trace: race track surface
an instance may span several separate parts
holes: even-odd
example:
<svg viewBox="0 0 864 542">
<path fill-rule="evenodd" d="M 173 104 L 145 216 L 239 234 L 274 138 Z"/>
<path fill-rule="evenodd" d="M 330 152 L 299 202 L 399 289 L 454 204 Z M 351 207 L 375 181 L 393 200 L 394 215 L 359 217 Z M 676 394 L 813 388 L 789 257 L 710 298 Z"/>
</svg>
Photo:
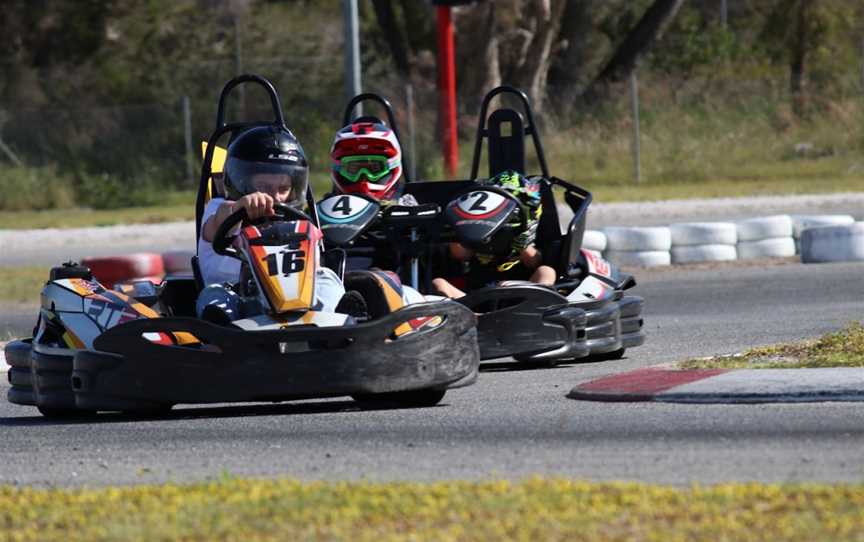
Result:
<svg viewBox="0 0 864 542">
<path fill-rule="evenodd" d="M 430 480 L 465 478 L 518 478 L 538 474 L 600 480 L 618 479 L 682 484 L 734 480 L 786 481 L 791 480 L 864 481 L 864 403 L 836 403 L 781 405 L 704 405 L 579 402 L 564 397 L 574 385 L 604 374 L 687 357 L 736 352 L 753 345 L 812 337 L 864 317 L 864 263 L 809 265 L 765 262 L 637 272 L 637 293 L 645 297 L 648 342 L 621 361 L 570 365 L 545 370 L 513 371 L 504 363 L 489 365 L 474 386 L 450 392 L 436 408 L 361 411 L 349 400 L 312 401 L 274 405 L 178 407 L 169 418 L 136 420 L 115 415 L 62 423 L 44 420 L 33 409 L 0 402 L 0 483 L 67 485 L 202 480 L 226 474 L 311 479 Z"/>
</svg>

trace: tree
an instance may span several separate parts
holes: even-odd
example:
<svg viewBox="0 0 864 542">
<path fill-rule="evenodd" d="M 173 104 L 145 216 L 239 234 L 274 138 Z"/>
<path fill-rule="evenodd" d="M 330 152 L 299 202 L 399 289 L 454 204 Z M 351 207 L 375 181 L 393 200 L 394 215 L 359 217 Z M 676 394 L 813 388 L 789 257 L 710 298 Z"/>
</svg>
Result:
<svg viewBox="0 0 864 542">
<path fill-rule="evenodd" d="M 654 0 L 637 24 L 626 36 L 618 47 L 610 60 L 594 79 L 583 94 L 582 99 L 586 105 L 593 105 L 609 95 L 609 88 L 612 84 L 626 80 L 634 70 L 638 61 L 662 35 L 664 30 L 674 18 L 685 0 Z"/>
</svg>

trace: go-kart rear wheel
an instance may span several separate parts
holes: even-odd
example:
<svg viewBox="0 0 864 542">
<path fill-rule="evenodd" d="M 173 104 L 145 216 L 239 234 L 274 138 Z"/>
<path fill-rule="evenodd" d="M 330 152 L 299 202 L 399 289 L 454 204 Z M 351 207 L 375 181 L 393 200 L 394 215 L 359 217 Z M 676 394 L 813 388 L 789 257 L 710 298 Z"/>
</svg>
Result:
<svg viewBox="0 0 864 542">
<path fill-rule="evenodd" d="M 372 394 L 357 394 L 351 395 L 352 399 L 364 407 L 375 408 L 400 407 L 431 407 L 436 405 L 442 400 L 446 393 L 446 389 L 436 389 L 429 388 L 425 389 L 397 392 L 393 392 Z"/>
<path fill-rule="evenodd" d="M 518 363 L 519 367 L 532 368 L 552 368 L 558 365 L 559 363 L 565 361 L 558 359 L 544 359 L 536 360 L 530 355 L 514 355 L 513 357 Z"/>
<path fill-rule="evenodd" d="M 617 360 L 623 358 L 626 352 L 626 348 L 620 348 L 610 352 L 599 354 L 592 356 L 592 361 L 606 361 Z"/>
</svg>

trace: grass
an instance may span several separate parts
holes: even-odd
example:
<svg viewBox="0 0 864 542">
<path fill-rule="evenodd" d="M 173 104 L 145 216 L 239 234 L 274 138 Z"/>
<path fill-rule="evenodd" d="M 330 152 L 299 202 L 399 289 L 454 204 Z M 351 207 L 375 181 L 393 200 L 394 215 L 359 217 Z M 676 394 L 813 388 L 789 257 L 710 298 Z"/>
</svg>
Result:
<svg viewBox="0 0 864 542">
<path fill-rule="evenodd" d="M 861 540 L 864 529 L 864 485 L 794 485 L 728 484 L 706 487 L 677 488 L 630 483 L 592 483 L 558 479 L 536 478 L 519 482 L 504 481 L 376 484 L 371 482 L 339 483 L 228 479 L 205 484 L 123 487 L 71 490 L 0 487 L 0 540 L 16 541 L 137 540 L 345 540 L 360 541 L 415 540 L 582 540 L 586 541 L 645 540 Z"/>
<path fill-rule="evenodd" d="M 864 107 L 857 97 L 824 98 L 806 119 L 794 116 L 785 101 L 771 97 L 762 89 L 751 94 L 744 89 L 739 97 L 711 96 L 700 90 L 676 96 L 675 83 L 654 81 L 647 85 L 642 107 L 641 138 L 641 183 L 634 182 L 631 152 L 632 129 L 625 99 L 607 114 L 581 120 L 576 126 L 549 118 L 541 128 L 546 157 L 552 174 L 592 190 L 596 203 L 765 195 L 864 192 Z M 38 211 L 11 210 L 28 205 L 68 206 L 69 195 L 42 185 L 39 179 L 51 176 L 44 173 L 18 169 L 0 176 L 0 185 L 11 184 L 20 200 L 19 207 L 7 205 L 0 213 L 0 228 L 8 229 L 105 225 L 124 223 L 192 220 L 194 211 L 194 192 L 156 193 L 142 180 L 140 201 L 162 200 L 159 206 L 99 211 L 78 208 Z M 420 148 L 420 155 L 429 165 L 422 179 L 445 179 L 436 144 Z M 456 178 L 469 177 L 474 135 L 473 128 L 463 135 Z M 315 194 L 321 196 L 330 188 L 328 173 L 319 168 L 311 173 Z M 528 172 L 539 171 L 530 140 L 527 144 Z M 486 152 L 481 158 L 481 175 L 486 175 Z M 462 122 L 473 127 L 475 119 L 467 116 Z M 100 177 L 90 179 L 94 187 L 100 187 Z"/>
<path fill-rule="evenodd" d="M 25 267 L 0 267 L 0 303 L 38 304 L 41 290 L 49 276 L 49 267 L 27 266 Z"/>
<path fill-rule="evenodd" d="M 827 334 L 815 340 L 753 348 L 741 354 L 703 359 L 689 360 L 678 363 L 678 368 L 686 369 L 709 368 L 726 368 L 730 369 L 747 368 L 753 369 L 770 368 L 809 368 L 832 367 L 864 367 L 864 325 L 856 322 L 837 332 Z"/>
</svg>

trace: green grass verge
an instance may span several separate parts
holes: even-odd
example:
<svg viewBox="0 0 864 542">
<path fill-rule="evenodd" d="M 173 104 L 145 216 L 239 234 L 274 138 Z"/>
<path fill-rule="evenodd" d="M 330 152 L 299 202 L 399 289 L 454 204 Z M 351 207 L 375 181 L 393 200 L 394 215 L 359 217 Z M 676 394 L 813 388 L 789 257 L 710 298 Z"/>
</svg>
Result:
<svg viewBox="0 0 864 542">
<path fill-rule="evenodd" d="M 24 267 L 0 267 L 0 303 L 23 303 L 38 304 L 40 292 L 49 276 L 50 267 L 34 266 Z"/>
<path fill-rule="evenodd" d="M 726 368 L 730 369 L 747 368 L 809 368 L 832 367 L 864 367 L 864 325 L 856 322 L 837 332 L 827 334 L 815 340 L 753 348 L 741 354 L 703 359 L 681 361 L 677 366 L 683 369 L 712 368 Z"/>
<path fill-rule="evenodd" d="M 155 223 L 194 220 L 195 193 L 191 191 L 181 191 L 179 192 L 165 192 L 161 206 L 151 206 L 116 209 L 95 210 L 83 208 L 56 209 L 32 211 L 0 211 L 0 229 L 63 228 L 102 226 L 136 223 Z"/>
<path fill-rule="evenodd" d="M 304 483 L 293 481 L 224 480 L 207 484 L 122 487 L 77 490 L 0 487 L 0 539 L 21 541 L 176 540 L 343 540 L 360 541 L 409 540 L 603 540 L 834 540 L 860 540 L 864 527 L 864 485 L 799 485 L 725 484 L 708 487 L 677 488 L 630 483 L 591 483 L 567 480 L 534 478 L 526 481 L 446 482 L 429 484 L 409 483 Z"/>
</svg>

